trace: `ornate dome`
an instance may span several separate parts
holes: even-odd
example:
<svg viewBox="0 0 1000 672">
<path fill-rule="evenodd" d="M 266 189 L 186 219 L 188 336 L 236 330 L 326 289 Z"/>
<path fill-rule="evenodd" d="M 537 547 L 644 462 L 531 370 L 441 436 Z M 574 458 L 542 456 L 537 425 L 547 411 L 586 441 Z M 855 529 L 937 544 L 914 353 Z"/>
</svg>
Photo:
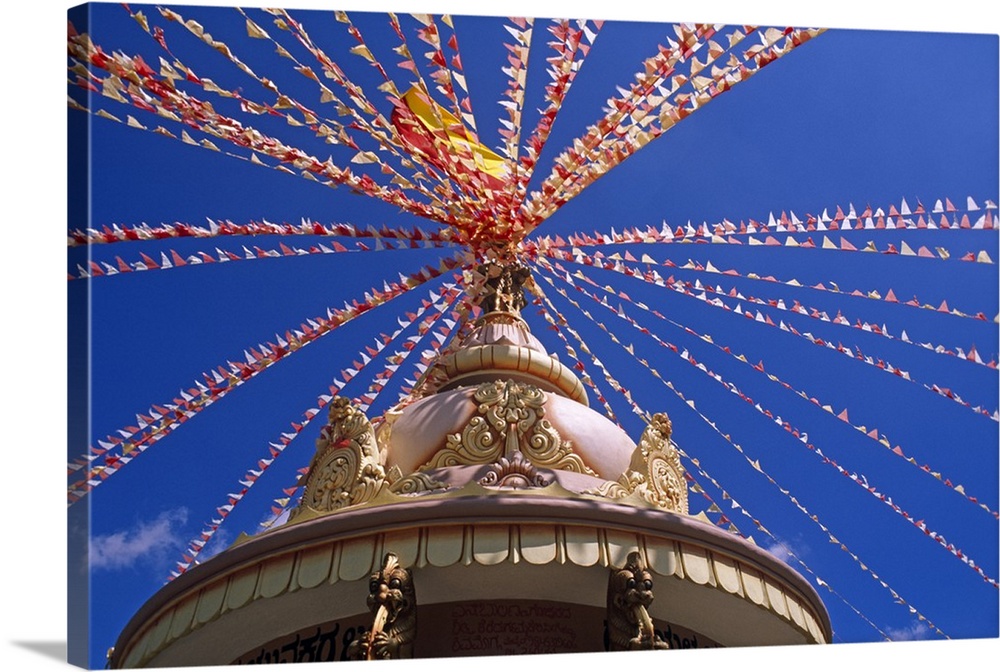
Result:
<svg viewBox="0 0 1000 672">
<path fill-rule="evenodd" d="M 703 516 L 688 516 L 687 485 L 666 414 L 655 414 L 636 445 L 619 427 L 589 407 L 581 381 L 546 350 L 518 314 L 524 302 L 520 287 L 531 279 L 516 267 L 481 267 L 479 304 L 485 312 L 469 333 L 449 346 L 417 387 L 423 394 L 372 422 L 347 397 L 335 397 L 304 482 L 305 492 L 285 523 L 253 537 L 242 537 L 233 547 L 169 584 L 132 619 L 116 645 L 113 667 L 172 666 L 193 661 L 216 664 L 413 656 L 433 657 L 525 651 L 574 652 L 627 648 L 687 648 L 690 642 L 704 646 L 824 642 L 830 639 L 829 618 L 810 583 L 754 544 L 713 527 Z M 472 637 L 462 629 L 464 615 L 486 609 L 477 627 L 522 634 Z M 532 640 L 534 631 L 564 633 L 560 639 Z M 417 621 L 454 624 L 454 628 L 417 627 Z M 652 602 L 654 577 L 662 597 Z"/>
<path fill-rule="evenodd" d="M 589 407 L 583 385 L 571 370 L 549 354 L 516 313 L 499 311 L 486 314 L 455 351 L 443 357 L 430 373 L 439 390 L 397 411 L 390 411 L 377 430 L 387 469 L 396 466 L 405 475 L 423 468 L 447 467 L 484 461 L 491 463 L 518 450 L 536 467 L 558 469 L 596 476 L 608 481 L 616 481 L 626 472 L 636 445 L 623 430 Z M 510 431 L 511 422 L 516 424 L 516 431 Z"/>
</svg>

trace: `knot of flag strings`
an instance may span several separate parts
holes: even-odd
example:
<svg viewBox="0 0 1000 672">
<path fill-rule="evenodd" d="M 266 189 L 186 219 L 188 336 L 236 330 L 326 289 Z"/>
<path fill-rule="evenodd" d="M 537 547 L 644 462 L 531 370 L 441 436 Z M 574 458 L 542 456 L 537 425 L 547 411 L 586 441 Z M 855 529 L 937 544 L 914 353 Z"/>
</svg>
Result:
<svg viewBox="0 0 1000 672">
<path fill-rule="evenodd" d="M 146 113 L 180 126 L 182 141 L 219 151 L 219 140 L 251 152 L 238 157 L 262 164 L 259 155 L 278 161 L 273 166 L 334 186 L 343 185 L 390 203 L 407 212 L 451 226 L 460 239 L 481 253 L 500 247 L 511 251 L 540 223 L 589 184 L 691 113 L 821 32 L 813 29 L 738 27 L 704 24 L 680 24 L 645 62 L 633 85 L 608 101 L 608 112 L 555 161 L 556 169 L 529 198 L 526 191 L 541 152 L 574 79 L 599 34 L 602 22 L 552 20 L 546 30 L 551 37 L 544 110 L 531 134 L 521 133 L 534 21 L 512 17 L 505 27 L 512 41 L 505 43 L 507 85 L 500 102 L 506 118 L 499 118 L 500 156 L 480 143 L 452 17 L 413 14 L 414 27 L 389 13 L 389 23 L 398 38 L 397 66 L 413 79 L 411 87 L 400 86 L 346 12 L 334 13 L 356 45 L 349 52 L 377 70 L 383 81 L 378 88 L 391 108 L 390 119 L 356 81 L 309 37 L 304 26 L 285 10 L 267 9 L 275 30 L 267 29 L 240 8 L 249 39 L 270 41 L 293 70 L 319 87 L 321 105 L 330 104 L 347 123 L 330 119 L 282 91 L 276 82 L 253 71 L 230 45 L 213 37 L 205 27 L 172 9 L 158 8 L 159 17 L 198 38 L 257 84 L 274 103 L 251 100 L 239 86 L 225 86 L 197 75 L 167 44 L 168 30 L 126 5 L 125 10 L 162 51 L 157 72 L 138 55 L 110 54 L 71 28 L 69 42 L 74 84 L 109 101 L 139 109 L 138 116 L 127 115 L 129 127 L 150 130 L 139 118 Z M 308 130 L 326 143 L 354 150 L 347 166 L 324 160 L 223 113 L 187 91 L 191 89 L 237 104 L 243 114 L 283 117 L 295 132 Z M 285 34 L 315 60 L 324 78 L 334 81 L 341 94 L 328 87 L 312 67 L 299 60 L 277 36 Z M 411 29 L 429 50 L 424 53 L 428 78 L 418 66 L 406 37 Z M 93 109 L 94 96 L 87 96 L 90 106 L 70 97 L 70 106 L 121 121 L 103 107 Z M 744 41 L 755 32 L 760 41 L 745 49 Z M 178 134 L 160 126 L 154 132 L 176 138 Z M 206 134 L 200 141 L 190 137 L 189 130 Z M 363 148 L 373 142 L 378 151 Z"/>
</svg>

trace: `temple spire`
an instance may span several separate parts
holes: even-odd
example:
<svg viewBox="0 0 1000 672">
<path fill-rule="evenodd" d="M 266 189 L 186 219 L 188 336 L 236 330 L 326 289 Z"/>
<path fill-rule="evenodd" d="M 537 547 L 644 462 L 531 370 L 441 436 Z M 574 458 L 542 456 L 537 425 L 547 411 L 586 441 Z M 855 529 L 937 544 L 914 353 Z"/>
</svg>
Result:
<svg viewBox="0 0 1000 672">
<path fill-rule="evenodd" d="M 489 261 L 477 267 L 477 271 L 484 279 L 476 299 L 485 314 L 499 312 L 518 314 L 527 303 L 524 293 L 524 286 L 531 282 L 531 274 L 528 267 L 516 261 L 501 263 L 493 261 Z"/>
</svg>

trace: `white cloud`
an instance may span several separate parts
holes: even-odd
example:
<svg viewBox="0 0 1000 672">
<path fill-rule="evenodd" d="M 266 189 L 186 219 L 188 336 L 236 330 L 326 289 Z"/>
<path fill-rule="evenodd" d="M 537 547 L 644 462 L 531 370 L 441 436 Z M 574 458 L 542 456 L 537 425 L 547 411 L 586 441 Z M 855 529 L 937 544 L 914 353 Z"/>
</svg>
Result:
<svg viewBox="0 0 1000 672">
<path fill-rule="evenodd" d="M 141 521 L 131 529 L 93 537 L 90 543 L 89 563 L 93 570 L 107 569 L 109 570 L 131 568 L 140 562 L 159 562 L 169 553 L 177 554 L 184 548 L 185 540 L 181 537 L 179 528 L 187 522 L 187 510 L 183 508 L 162 512 L 158 517 L 151 521 Z"/>
<path fill-rule="evenodd" d="M 809 554 L 809 548 L 799 538 L 795 542 L 776 537 L 773 539 L 769 540 L 763 544 L 763 548 L 773 555 L 787 564 L 797 563 L 797 559 L 803 559 Z"/>
<path fill-rule="evenodd" d="M 196 558 L 199 563 L 204 562 L 219 553 L 225 550 L 230 546 L 232 539 L 229 533 L 224 528 L 218 528 L 209 541 L 202 549 Z"/>
<path fill-rule="evenodd" d="M 273 527 L 285 524 L 290 516 L 293 507 L 283 509 L 279 514 L 275 514 L 273 510 L 269 512 L 259 521 L 256 533 L 260 533 Z"/>
<path fill-rule="evenodd" d="M 918 621 L 913 621 L 908 627 L 898 628 L 886 628 L 885 633 L 894 641 L 903 641 L 929 639 L 932 635 L 932 631 L 925 623 Z"/>
</svg>

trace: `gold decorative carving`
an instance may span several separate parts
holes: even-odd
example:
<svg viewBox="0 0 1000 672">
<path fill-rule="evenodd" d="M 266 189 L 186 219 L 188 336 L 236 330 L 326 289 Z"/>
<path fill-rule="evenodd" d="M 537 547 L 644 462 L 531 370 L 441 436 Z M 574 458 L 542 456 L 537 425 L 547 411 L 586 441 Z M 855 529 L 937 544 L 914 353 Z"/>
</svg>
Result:
<svg viewBox="0 0 1000 672">
<path fill-rule="evenodd" d="M 419 472 L 415 472 L 397 480 L 390 486 L 389 490 L 394 493 L 402 495 L 415 495 L 427 492 L 446 489 L 450 487 L 447 483 L 434 479 L 425 473 Z"/>
<path fill-rule="evenodd" d="M 668 416 L 664 413 L 656 413 L 644 431 L 632 456 L 628 470 L 619 478 L 619 482 L 628 493 L 636 493 L 650 503 L 660 508 L 684 514 L 688 514 L 688 495 L 684 477 L 684 470 L 677 450 L 670 442 L 672 427 Z M 613 492 L 610 497 L 623 496 Z"/>
<path fill-rule="evenodd" d="M 403 414 L 402 410 L 397 406 L 386 411 L 383 416 L 382 421 L 378 426 L 376 430 L 376 438 L 377 444 L 380 448 L 380 455 L 383 455 L 386 449 L 391 445 L 392 429 L 394 424 Z"/>
<path fill-rule="evenodd" d="M 371 576 L 367 604 L 374 616 L 372 628 L 350 644 L 347 657 L 356 660 L 413 658 L 413 643 L 416 633 L 416 604 L 415 591 L 410 571 L 400 566 L 397 555 L 391 552 L 385 555 L 382 568 Z"/>
<path fill-rule="evenodd" d="M 618 569 L 612 568 L 609 576 L 607 602 L 607 623 L 609 638 L 609 647 L 611 651 L 634 650 L 668 649 L 669 645 L 656 635 L 648 609 L 653 600 L 653 588 L 652 575 L 645 565 L 639 552 L 633 551 L 628 554 L 624 568 Z"/>
<path fill-rule="evenodd" d="M 422 469 L 471 464 L 488 464 L 498 462 L 502 456 L 512 460 L 516 453 L 520 453 L 536 466 L 596 475 L 572 449 L 571 443 L 562 439 L 558 432 L 544 416 L 545 391 L 529 384 L 510 380 L 498 380 L 480 384 L 473 396 L 478 405 L 477 413 L 459 433 L 448 435 L 445 448 L 439 451 Z"/>
<path fill-rule="evenodd" d="M 621 499 L 632 493 L 618 482 L 608 481 L 595 488 L 593 488 L 582 491 L 582 494 L 599 496 L 611 499 Z"/>
<path fill-rule="evenodd" d="M 537 488 L 548 486 L 551 481 L 538 472 L 536 468 L 519 452 L 515 452 L 511 459 L 502 456 L 498 462 L 493 464 L 484 477 L 479 480 L 480 485 L 501 489 L 514 489 Z"/>
<path fill-rule="evenodd" d="M 329 423 L 322 431 L 317 441 L 317 449 L 310 466 L 306 482 L 306 489 L 299 506 L 292 517 L 304 508 L 322 512 L 329 512 L 370 501 L 385 484 L 386 475 L 379 458 L 379 452 L 374 430 L 366 416 L 345 397 L 335 397 L 330 404 Z"/>
</svg>

